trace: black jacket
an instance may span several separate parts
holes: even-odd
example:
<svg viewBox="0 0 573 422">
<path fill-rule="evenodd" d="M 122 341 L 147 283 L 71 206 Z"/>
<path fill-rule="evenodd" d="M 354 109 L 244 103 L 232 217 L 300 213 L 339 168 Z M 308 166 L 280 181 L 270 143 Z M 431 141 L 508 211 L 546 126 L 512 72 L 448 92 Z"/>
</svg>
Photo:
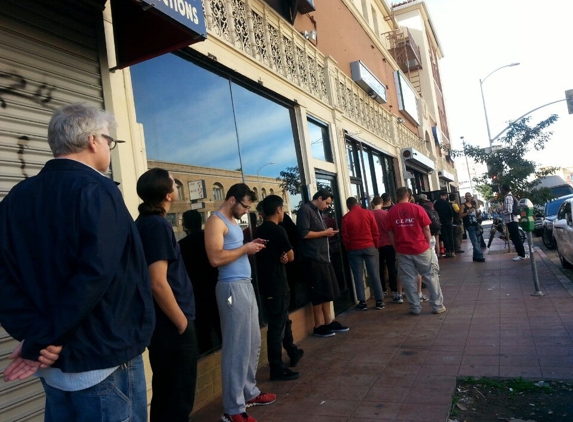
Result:
<svg viewBox="0 0 573 422">
<path fill-rule="evenodd" d="M 434 208 L 439 215 L 440 216 L 440 220 L 442 224 L 447 223 L 451 224 L 454 216 L 454 212 L 450 202 L 446 200 L 439 198 L 434 202 Z"/>
<path fill-rule="evenodd" d="M 86 165 L 69 159 L 55 159 L 48 162 L 38 175 L 16 185 L 0 204 L 0 322 L 9 334 L 18 340 L 25 340 L 22 352 L 24 358 L 36 360 L 41 349 L 49 345 L 64 345 L 60 357 L 53 366 L 61 368 L 63 372 L 79 372 L 113 367 L 124 363 L 141 354 L 150 341 L 155 319 L 148 270 L 137 229 L 114 182 Z"/>
</svg>

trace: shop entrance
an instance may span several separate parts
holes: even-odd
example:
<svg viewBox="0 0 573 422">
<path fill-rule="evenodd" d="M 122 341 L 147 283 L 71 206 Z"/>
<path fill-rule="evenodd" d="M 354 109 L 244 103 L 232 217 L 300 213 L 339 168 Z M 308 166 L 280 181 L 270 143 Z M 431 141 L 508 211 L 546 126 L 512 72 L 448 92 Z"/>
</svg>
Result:
<svg viewBox="0 0 573 422">
<path fill-rule="evenodd" d="M 330 254 L 331 261 L 334 267 L 341 295 L 334 303 L 335 314 L 342 312 L 354 305 L 354 295 L 351 285 L 352 281 L 346 253 L 342 245 L 340 233 L 335 236 L 329 238 Z M 340 229 L 342 214 L 342 204 L 345 199 L 340 196 L 338 187 L 335 175 L 324 172 L 315 171 L 317 189 L 325 189 L 333 193 L 334 197 L 332 207 L 323 212 L 323 218 L 327 226 L 336 229 Z"/>
</svg>

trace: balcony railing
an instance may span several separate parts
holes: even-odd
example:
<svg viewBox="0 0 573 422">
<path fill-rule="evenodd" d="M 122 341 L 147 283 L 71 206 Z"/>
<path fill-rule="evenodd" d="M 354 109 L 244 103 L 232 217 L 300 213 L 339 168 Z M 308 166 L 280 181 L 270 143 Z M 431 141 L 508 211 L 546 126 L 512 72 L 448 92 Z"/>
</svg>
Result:
<svg viewBox="0 0 573 422">
<path fill-rule="evenodd" d="M 410 71 L 417 70 L 422 68 L 421 56 L 420 49 L 413 38 L 408 28 L 400 28 L 385 34 L 389 47 L 389 51 L 400 67 L 403 72 L 407 74 Z"/>
</svg>

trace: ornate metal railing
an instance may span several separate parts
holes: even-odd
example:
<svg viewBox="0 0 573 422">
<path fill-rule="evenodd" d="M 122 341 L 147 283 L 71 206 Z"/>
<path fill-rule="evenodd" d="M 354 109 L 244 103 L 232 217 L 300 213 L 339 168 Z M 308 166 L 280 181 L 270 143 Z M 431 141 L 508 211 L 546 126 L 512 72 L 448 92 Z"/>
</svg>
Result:
<svg viewBox="0 0 573 422">
<path fill-rule="evenodd" d="M 299 33 L 264 2 L 249 0 L 205 0 L 204 4 L 208 30 L 220 39 L 235 47 L 235 48 L 322 101 L 328 102 L 325 66 L 325 57 Z"/>
</svg>

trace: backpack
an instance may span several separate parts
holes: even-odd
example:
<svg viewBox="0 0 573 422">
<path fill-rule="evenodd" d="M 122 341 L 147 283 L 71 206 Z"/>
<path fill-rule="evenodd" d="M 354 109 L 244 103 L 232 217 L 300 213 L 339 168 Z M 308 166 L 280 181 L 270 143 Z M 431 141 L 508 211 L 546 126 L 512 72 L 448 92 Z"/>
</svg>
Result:
<svg viewBox="0 0 573 422">
<path fill-rule="evenodd" d="M 425 209 L 431 221 L 430 228 L 431 233 L 432 235 L 437 234 L 440 232 L 441 228 L 441 223 L 439 215 L 434 209 L 426 208 Z"/>
<path fill-rule="evenodd" d="M 512 215 L 515 216 L 520 216 L 520 212 L 519 203 L 516 198 L 512 195 L 513 202 Z"/>
</svg>

